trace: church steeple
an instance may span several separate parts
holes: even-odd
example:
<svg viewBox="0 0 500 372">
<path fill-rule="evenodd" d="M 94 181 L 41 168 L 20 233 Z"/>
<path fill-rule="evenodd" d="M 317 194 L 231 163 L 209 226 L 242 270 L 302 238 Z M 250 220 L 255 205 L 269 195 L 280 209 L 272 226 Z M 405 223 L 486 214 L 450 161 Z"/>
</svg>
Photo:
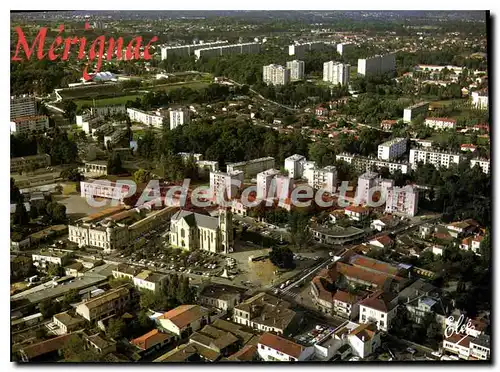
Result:
<svg viewBox="0 0 500 372">
<path fill-rule="evenodd" d="M 219 210 L 219 227 L 221 239 L 221 251 L 225 254 L 229 253 L 231 248 L 233 247 L 233 234 L 232 217 L 232 213 L 230 208 L 221 207 Z"/>
</svg>

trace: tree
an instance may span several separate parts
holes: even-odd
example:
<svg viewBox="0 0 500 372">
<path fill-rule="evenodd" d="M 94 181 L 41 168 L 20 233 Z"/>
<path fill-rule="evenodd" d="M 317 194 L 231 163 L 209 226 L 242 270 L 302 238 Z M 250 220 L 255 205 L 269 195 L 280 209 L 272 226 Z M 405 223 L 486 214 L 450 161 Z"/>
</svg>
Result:
<svg viewBox="0 0 500 372">
<path fill-rule="evenodd" d="M 13 204 L 17 203 L 22 199 L 21 194 L 19 189 L 15 184 L 15 180 L 11 176 L 10 181 L 10 200 L 11 204 Z"/>
<path fill-rule="evenodd" d="M 20 202 L 16 203 L 16 208 L 14 213 L 13 220 L 14 224 L 17 225 L 23 226 L 28 224 L 30 220 L 30 217 L 24 205 L 24 203 Z"/>
<path fill-rule="evenodd" d="M 63 100 L 62 105 L 61 103 L 62 108 L 64 111 L 63 116 L 71 122 L 69 123 L 73 123 L 75 119 L 76 114 L 77 106 L 72 100 Z"/>
<path fill-rule="evenodd" d="M 107 166 L 107 170 L 109 175 L 114 175 L 119 174 L 124 172 L 122 165 L 121 157 L 120 157 L 119 153 L 114 152 L 109 158 L 108 161 Z"/>
<path fill-rule="evenodd" d="M 64 275 L 64 271 L 62 267 L 62 266 L 55 264 L 49 263 L 47 267 L 47 274 L 51 277 L 60 276 Z"/>
<path fill-rule="evenodd" d="M 293 212 L 290 213 L 289 228 L 292 243 L 300 250 L 308 246 L 311 241 L 312 237 L 311 233 L 309 229 L 309 216 L 304 213 Z"/>
<path fill-rule="evenodd" d="M 116 340 L 122 338 L 124 334 L 126 327 L 125 323 L 124 322 L 121 318 L 111 318 L 106 329 L 106 335 L 111 338 Z"/>
<path fill-rule="evenodd" d="M 141 168 L 135 172 L 133 176 L 136 183 L 138 184 L 147 183 L 150 179 L 151 177 L 150 172 L 142 168 Z"/>
<path fill-rule="evenodd" d="M 284 246 L 274 246 L 271 250 L 269 256 L 270 259 L 273 264 L 281 269 L 291 269 L 295 267 L 293 259 L 293 253 L 288 247 Z"/>
</svg>

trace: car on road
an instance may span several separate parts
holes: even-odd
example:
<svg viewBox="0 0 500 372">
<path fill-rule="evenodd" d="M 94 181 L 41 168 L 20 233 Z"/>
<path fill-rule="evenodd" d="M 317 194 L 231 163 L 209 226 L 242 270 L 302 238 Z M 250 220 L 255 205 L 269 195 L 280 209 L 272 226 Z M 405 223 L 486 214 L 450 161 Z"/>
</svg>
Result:
<svg viewBox="0 0 500 372">
<path fill-rule="evenodd" d="M 280 285 L 280 289 L 284 289 L 285 288 L 285 284 L 284 283 Z"/>
<path fill-rule="evenodd" d="M 288 279 L 285 284 L 287 286 L 291 283 L 290 279 L 289 281 Z"/>
<path fill-rule="evenodd" d="M 274 292 L 274 294 L 278 294 L 279 293 L 279 289 L 275 289 Z"/>
<path fill-rule="evenodd" d="M 414 348 L 409 347 L 405 350 L 408 352 L 413 355 L 414 353 L 415 355 L 416 351 Z"/>
</svg>

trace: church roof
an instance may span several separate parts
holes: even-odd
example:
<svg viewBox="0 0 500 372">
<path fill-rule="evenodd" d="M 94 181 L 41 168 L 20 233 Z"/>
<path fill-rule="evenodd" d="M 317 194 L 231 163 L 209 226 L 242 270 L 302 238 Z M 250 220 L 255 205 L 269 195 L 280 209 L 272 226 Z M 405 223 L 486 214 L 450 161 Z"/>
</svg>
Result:
<svg viewBox="0 0 500 372">
<path fill-rule="evenodd" d="M 194 226 L 216 230 L 218 226 L 218 218 L 205 215 L 184 210 L 180 210 L 172 216 L 172 221 L 178 221 L 184 219 L 188 225 L 194 227 Z"/>
</svg>

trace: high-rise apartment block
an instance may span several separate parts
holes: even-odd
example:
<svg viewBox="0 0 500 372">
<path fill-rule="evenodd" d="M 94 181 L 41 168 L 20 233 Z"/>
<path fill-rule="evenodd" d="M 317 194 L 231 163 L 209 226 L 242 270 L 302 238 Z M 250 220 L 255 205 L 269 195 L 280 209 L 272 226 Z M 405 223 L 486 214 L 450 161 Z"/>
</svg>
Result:
<svg viewBox="0 0 500 372">
<path fill-rule="evenodd" d="M 418 210 L 418 203 L 419 193 L 417 187 L 410 185 L 403 187 L 393 187 L 387 189 L 386 204 L 385 212 L 390 213 L 412 217 L 416 215 Z"/>
<path fill-rule="evenodd" d="M 443 151 L 444 150 L 438 150 L 431 148 L 410 149 L 409 162 L 412 168 L 416 169 L 419 162 L 422 162 L 422 164 L 433 164 L 437 168 L 442 167 L 449 168 L 451 164 L 458 164 L 465 159 L 465 156 L 461 154 Z"/>
<path fill-rule="evenodd" d="M 391 160 L 396 159 L 402 156 L 406 152 L 407 148 L 407 142 L 408 142 L 406 138 L 394 138 L 393 140 L 387 141 L 383 143 L 378 146 L 378 158 L 384 160 Z"/>
<path fill-rule="evenodd" d="M 418 116 L 423 115 L 424 117 L 427 115 L 429 107 L 429 102 L 420 102 L 415 104 L 404 109 L 403 121 L 408 123 L 415 119 Z"/>
<path fill-rule="evenodd" d="M 182 109 L 178 109 L 170 110 L 169 114 L 170 116 L 170 129 L 172 130 L 181 125 L 183 125 L 189 122 L 190 118 L 190 114 L 189 110 L 180 108 Z"/>
<path fill-rule="evenodd" d="M 213 200 L 215 203 L 218 197 L 226 198 L 229 200 L 234 198 L 238 196 L 241 187 L 244 179 L 244 171 L 230 171 L 228 172 L 210 172 L 210 190 L 212 194 Z"/>
<path fill-rule="evenodd" d="M 304 79 L 305 64 L 304 61 L 298 60 L 294 60 L 292 61 L 288 61 L 286 65 L 286 68 L 290 70 L 290 79 L 291 81 L 295 81 Z"/>
<path fill-rule="evenodd" d="M 290 69 L 284 67 L 280 65 L 272 64 L 263 67 L 263 82 L 267 84 L 276 85 L 283 85 L 287 84 L 290 80 Z"/>
<path fill-rule="evenodd" d="M 10 118 L 12 122 L 14 118 L 15 119 L 21 117 L 31 117 L 37 115 L 37 109 L 35 97 L 32 95 L 24 95 L 20 96 L 11 96 L 10 103 Z"/>
<path fill-rule="evenodd" d="M 350 64 L 344 64 L 332 61 L 324 62 L 323 69 L 323 81 L 330 82 L 335 85 L 348 85 L 350 76 Z"/>
<path fill-rule="evenodd" d="M 295 154 L 285 159 L 285 163 L 284 166 L 285 168 L 288 172 L 289 177 L 293 179 L 298 179 L 302 177 L 303 173 L 304 163 L 306 162 L 306 158 L 303 155 Z"/>
<path fill-rule="evenodd" d="M 363 59 L 358 59 L 358 67 L 357 74 L 364 76 L 372 76 L 386 74 L 386 73 L 393 74 L 396 72 L 396 64 L 395 55 L 391 53 L 392 54 L 378 55 Z"/>
</svg>

